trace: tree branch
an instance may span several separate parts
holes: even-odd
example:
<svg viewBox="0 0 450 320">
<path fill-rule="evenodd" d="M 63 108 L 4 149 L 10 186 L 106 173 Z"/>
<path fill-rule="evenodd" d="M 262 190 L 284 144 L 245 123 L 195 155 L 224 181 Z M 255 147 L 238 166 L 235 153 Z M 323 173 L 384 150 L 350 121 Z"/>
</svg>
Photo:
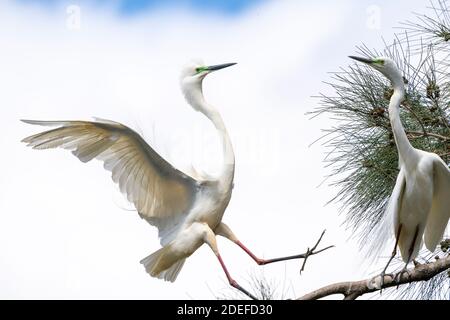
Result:
<svg viewBox="0 0 450 320">
<path fill-rule="evenodd" d="M 350 282 L 342 282 L 329 285 L 316 290 L 297 299 L 300 300 L 314 300 L 335 294 L 340 294 L 344 295 L 344 300 L 353 300 L 362 295 L 380 290 L 386 288 L 392 287 L 404 284 L 429 280 L 438 274 L 450 268 L 450 255 L 448 255 L 444 258 L 438 259 L 431 263 L 419 264 L 413 268 L 408 269 L 407 272 L 399 272 L 392 278 L 388 275 L 384 275 L 384 283 L 383 288 L 380 288 L 380 282 L 381 278 L 379 277 Z M 398 279 L 398 281 L 394 281 L 394 277 Z"/>
<path fill-rule="evenodd" d="M 444 136 L 434 133 L 427 132 L 425 135 L 423 132 L 413 131 L 408 131 L 407 129 L 406 134 L 411 134 L 421 136 L 427 136 L 434 137 L 440 139 L 444 141 L 446 141 L 450 139 L 449 137 Z"/>
</svg>

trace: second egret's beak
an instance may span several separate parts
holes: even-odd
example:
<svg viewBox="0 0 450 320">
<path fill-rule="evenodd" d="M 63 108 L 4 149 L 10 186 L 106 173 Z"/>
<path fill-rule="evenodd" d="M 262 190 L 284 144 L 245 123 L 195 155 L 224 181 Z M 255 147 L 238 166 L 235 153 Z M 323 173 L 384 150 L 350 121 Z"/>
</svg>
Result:
<svg viewBox="0 0 450 320">
<path fill-rule="evenodd" d="M 237 63 L 226 63 L 224 64 L 214 65 L 206 67 L 206 70 L 211 71 L 215 71 L 228 67 L 235 65 Z"/>
<path fill-rule="evenodd" d="M 354 60 L 368 64 L 371 64 L 375 62 L 371 59 L 361 57 L 353 56 L 349 56 L 349 58 L 354 59 Z"/>
</svg>

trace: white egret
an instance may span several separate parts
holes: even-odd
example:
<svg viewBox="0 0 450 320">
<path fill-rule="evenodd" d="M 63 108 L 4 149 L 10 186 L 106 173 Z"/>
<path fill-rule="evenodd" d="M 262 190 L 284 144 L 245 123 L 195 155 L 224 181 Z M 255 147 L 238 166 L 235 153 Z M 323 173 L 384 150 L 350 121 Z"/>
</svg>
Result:
<svg viewBox="0 0 450 320">
<path fill-rule="evenodd" d="M 395 245 L 391 256 L 381 275 L 382 285 L 386 270 L 399 248 L 405 266 L 400 275 L 405 271 L 409 262 L 416 258 L 423 243 L 429 251 L 433 252 L 443 236 L 450 217 L 450 171 L 448 165 L 436 154 L 414 148 L 409 141 L 400 118 L 400 106 L 405 96 L 404 80 L 402 74 L 392 59 L 385 57 L 380 57 L 372 59 L 350 56 L 351 58 L 364 63 L 379 71 L 390 80 L 394 90 L 388 107 L 390 123 L 398 152 L 400 170 L 384 216 L 375 231 L 375 240 L 371 247 L 373 254 L 377 254 L 387 240 L 395 235 Z"/>
<path fill-rule="evenodd" d="M 134 205 L 140 216 L 158 229 L 162 248 L 140 261 L 151 276 L 174 282 L 182 268 L 186 258 L 193 254 L 204 242 L 209 245 L 219 261 L 230 284 L 252 298 L 256 298 L 242 287 L 232 278 L 223 261 L 216 243 L 216 235 L 224 236 L 238 245 L 260 265 L 278 261 L 301 258 L 306 259 L 310 255 L 324 250 L 313 252 L 316 247 L 304 254 L 268 260 L 258 258 L 240 242 L 227 225 L 221 222 L 225 210 L 231 198 L 235 167 L 235 159 L 231 141 L 219 112 L 204 100 L 202 89 L 202 83 L 205 76 L 214 71 L 235 65 L 232 63 L 210 66 L 197 62 L 191 62 L 182 69 L 181 78 L 181 88 L 187 102 L 196 110 L 204 114 L 214 124 L 221 139 L 223 150 L 223 165 L 220 173 L 216 178 L 195 173 L 191 176 L 176 169 L 145 142 L 141 136 L 131 129 L 119 123 L 101 119 L 95 122 L 79 121 L 46 121 L 22 120 L 30 124 L 49 126 L 57 126 L 57 128 L 28 137 L 22 140 L 35 149 L 43 149 L 61 147 L 69 150 L 84 163 L 96 158 L 104 162 L 104 168 L 112 172 L 112 180 L 119 184 L 120 189 Z"/>
</svg>

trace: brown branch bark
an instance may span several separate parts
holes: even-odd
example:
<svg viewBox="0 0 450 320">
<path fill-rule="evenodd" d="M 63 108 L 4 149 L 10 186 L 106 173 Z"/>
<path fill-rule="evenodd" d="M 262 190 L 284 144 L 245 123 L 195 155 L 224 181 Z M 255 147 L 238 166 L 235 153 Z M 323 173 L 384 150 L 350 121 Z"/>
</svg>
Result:
<svg viewBox="0 0 450 320">
<path fill-rule="evenodd" d="M 448 255 L 444 258 L 438 259 L 431 263 L 419 264 L 413 268 L 408 269 L 408 271 L 394 276 L 399 281 L 396 281 L 388 275 L 384 275 L 384 283 L 383 288 L 379 288 L 380 277 L 366 279 L 358 281 L 340 282 L 323 287 L 298 298 L 298 300 L 314 300 L 335 294 L 341 294 L 344 296 L 344 300 L 353 300 L 362 295 L 383 289 L 404 284 L 428 280 L 440 273 L 450 268 L 450 255 Z"/>
</svg>

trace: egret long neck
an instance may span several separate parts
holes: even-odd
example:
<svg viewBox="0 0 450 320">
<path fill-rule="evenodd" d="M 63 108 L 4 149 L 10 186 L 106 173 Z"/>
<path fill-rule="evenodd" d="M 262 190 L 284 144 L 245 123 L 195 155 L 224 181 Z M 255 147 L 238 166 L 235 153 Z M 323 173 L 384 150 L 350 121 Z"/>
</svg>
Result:
<svg viewBox="0 0 450 320">
<path fill-rule="evenodd" d="M 224 123 L 222 118 L 219 112 L 211 107 L 205 115 L 210 119 L 216 128 L 218 132 L 221 139 L 223 154 L 223 158 L 222 177 L 227 184 L 231 184 L 233 182 L 235 166 L 235 157 L 232 144 Z"/>
<path fill-rule="evenodd" d="M 394 84 L 394 92 L 390 100 L 389 109 L 389 115 L 391 126 L 396 144 L 399 156 L 399 165 L 404 164 L 408 165 L 413 158 L 414 149 L 410 143 L 408 139 L 403 126 L 401 122 L 400 115 L 400 105 L 404 98 L 405 93 L 404 91 L 403 84 Z"/>
<path fill-rule="evenodd" d="M 222 183 L 227 187 L 231 186 L 233 182 L 234 177 L 235 165 L 235 158 L 231 140 L 229 136 L 222 118 L 220 114 L 216 109 L 206 102 L 203 96 L 201 86 L 198 91 L 189 100 L 193 108 L 201 112 L 208 118 L 209 118 L 217 130 L 221 140 L 223 152 L 223 164 L 220 176 Z"/>
</svg>

